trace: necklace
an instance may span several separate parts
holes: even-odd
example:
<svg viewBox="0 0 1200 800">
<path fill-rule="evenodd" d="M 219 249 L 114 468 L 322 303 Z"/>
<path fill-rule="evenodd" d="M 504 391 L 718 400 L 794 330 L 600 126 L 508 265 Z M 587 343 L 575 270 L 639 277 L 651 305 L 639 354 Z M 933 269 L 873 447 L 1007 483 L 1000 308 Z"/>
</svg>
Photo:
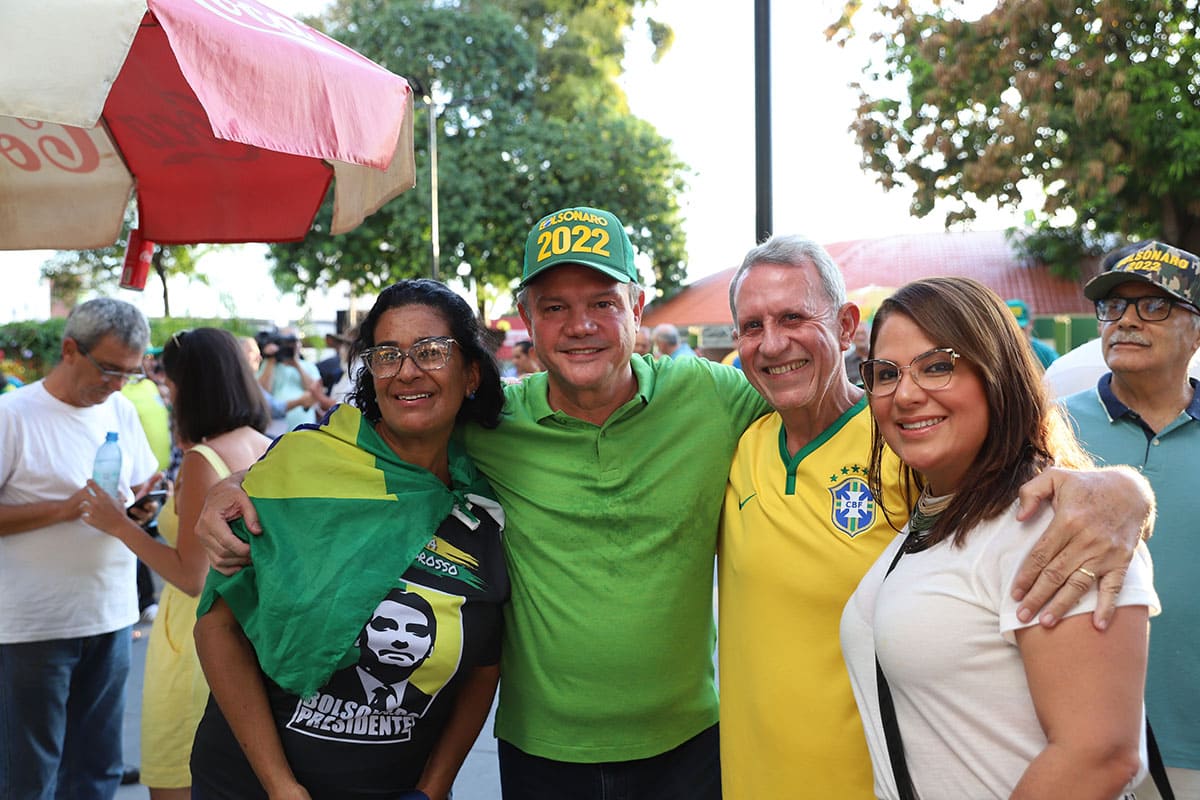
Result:
<svg viewBox="0 0 1200 800">
<path fill-rule="evenodd" d="M 909 537 L 905 547 L 906 552 L 915 552 L 924 548 L 929 533 L 934 526 L 938 518 L 946 509 L 955 497 L 953 493 L 934 497 L 926 486 L 919 496 L 916 507 L 910 518 L 909 525 Z"/>
</svg>

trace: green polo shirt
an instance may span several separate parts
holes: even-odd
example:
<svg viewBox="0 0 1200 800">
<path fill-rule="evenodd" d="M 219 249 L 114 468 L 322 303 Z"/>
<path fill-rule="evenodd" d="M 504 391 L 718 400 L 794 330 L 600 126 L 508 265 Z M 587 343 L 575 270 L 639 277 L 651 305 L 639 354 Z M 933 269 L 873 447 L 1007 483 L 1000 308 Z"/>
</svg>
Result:
<svg viewBox="0 0 1200 800">
<path fill-rule="evenodd" d="M 639 392 L 599 427 L 551 409 L 547 399 L 547 375 L 541 372 L 507 388 L 507 407 L 499 428 L 490 431 L 471 425 L 465 431 L 468 452 L 492 485 L 506 513 L 505 548 L 513 593 L 506 614 L 496 735 L 527 753 L 562 761 L 585 763 L 639 759 L 666 752 L 718 721 L 712 656 L 715 634 L 712 610 L 713 566 L 718 524 L 729 467 L 740 434 L 769 408 L 738 370 L 702 359 L 659 360 L 636 356 L 632 361 Z"/>
</svg>

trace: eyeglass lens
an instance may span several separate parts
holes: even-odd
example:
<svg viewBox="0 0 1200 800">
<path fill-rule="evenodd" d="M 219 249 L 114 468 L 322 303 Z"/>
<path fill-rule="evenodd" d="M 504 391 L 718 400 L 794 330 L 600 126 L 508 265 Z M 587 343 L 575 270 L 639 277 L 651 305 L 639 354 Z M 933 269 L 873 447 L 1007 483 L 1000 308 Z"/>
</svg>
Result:
<svg viewBox="0 0 1200 800">
<path fill-rule="evenodd" d="M 420 369 L 427 371 L 441 369 L 448 361 L 451 346 L 455 340 L 447 338 L 431 338 L 418 341 L 407 350 L 390 346 L 382 346 L 370 349 L 365 355 L 367 364 L 374 376 L 378 378 L 392 377 L 400 371 L 406 358 L 411 358 Z"/>
<path fill-rule="evenodd" d="M 943 388 L 949 384 L 953 372 L 956 355 L 952 350 L 940 349 L 919 355 L 907 366 L 900 366 L 888 360 L 874 359 L 863 363 L 861 370 L 865 389 L 874 396 L 888 396 L 897 390 L 903 371 L 909 370 L 911 379 L 920 387 L 929 391 Z"/>
<path fill-rule="evenodd" d="M 1113 297 L 1096 301 L 1096 312 L 1098 320 L 1111 322 L 1120 320 L 1124 315 L 1129 305 L 1134 305 L 1138 317 L 1144 321 L 1160 321 L 1165 319 L 1169 316 L 1173 303 L 1169 298 L 1158 296 L 1147 296 L 1135 298 Z"/>
<path fill-rule="evenodd" d="M 146 377 L 145 373 L 140 370 L 136 372 L 127 372 L 111 369 L 101 364 L 87 351 L 80 348 L 80 351 L 87 359 L 101 374 L 106 380 L 117 380 L 129 383 L 136 383 Z"/>
</svg>

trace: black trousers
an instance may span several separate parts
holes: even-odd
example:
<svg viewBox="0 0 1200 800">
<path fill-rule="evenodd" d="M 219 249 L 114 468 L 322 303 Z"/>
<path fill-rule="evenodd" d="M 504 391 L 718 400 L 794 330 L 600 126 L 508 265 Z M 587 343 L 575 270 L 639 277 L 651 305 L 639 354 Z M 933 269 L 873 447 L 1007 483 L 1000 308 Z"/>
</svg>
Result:
<svg viewBox="0 0 1200 800">
<path fill-rule="evenodd" d="M 714 725 L 670 751 L 649 758 L 624 762 L 584 763 L 560 762 L 531 755 L 502 740 L 499 741 L 499 762 L 503 799 L 509 800 L 720 800 L 721 786 L 718 725 Z"/>
</svg>

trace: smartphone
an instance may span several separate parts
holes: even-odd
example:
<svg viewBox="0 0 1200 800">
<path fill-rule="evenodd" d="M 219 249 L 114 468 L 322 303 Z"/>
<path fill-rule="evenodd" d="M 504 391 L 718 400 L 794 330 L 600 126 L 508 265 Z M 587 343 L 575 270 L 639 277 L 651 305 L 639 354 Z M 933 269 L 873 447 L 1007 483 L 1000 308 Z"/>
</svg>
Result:
<svg viewBox="0 0 1200 800">
<path fill-rule="evenodd" d="M 150 491 L 132 504 L 129 508 L 145 509 L 150 502 L 157 502 L 160 508 L 166 499 L 168 492 L 164 489 Z"/>
</svg>

